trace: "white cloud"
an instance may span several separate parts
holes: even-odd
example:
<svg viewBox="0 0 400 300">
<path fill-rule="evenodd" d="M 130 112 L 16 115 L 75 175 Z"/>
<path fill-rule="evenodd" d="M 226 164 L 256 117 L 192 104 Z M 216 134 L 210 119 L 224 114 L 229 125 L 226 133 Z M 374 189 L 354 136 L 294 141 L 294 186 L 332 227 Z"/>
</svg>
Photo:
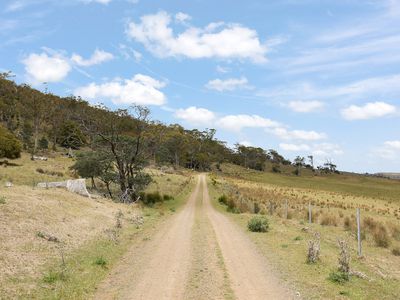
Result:
<svg viewBox="0 0 400 300">
<path fill-rule="evenodd" d="M 253 144 L 251 142 L 247 141 L 242 141 L 237 144 L 247 147 L 253 147 Z"/>
<path fill-rule="evenodd" d="M 324 160 L 333 156 L 338 156 L 343 154 L 343 151 L 339 145 L 335 144 L 328 143 L 306 144 L 279 143 L 279 147 L 284 151 L 291 152 L 297 152 L 310 154 L 314 156 L 314 161 L 317 163 L 322 163 Z"/>
<path fill-rule="evenodd" d="M 74 94 L 85 99 L 101 101 L 103 99 L 108 99 L 117 104 L 123 104 L 154 105 L 160 106 L 166 103 L 166 96 L 159 89 L 163 88 L 166 84 L 151 77 L 137 73 L 132 79 L 127 79 L 123 80 L 117 79 L 101 84 L 90 83 L 89 85 L 81 87 L 75 90 Z"/>
<path fill-rule="evenodd" d="M 305 144 L 292 144 L 280 143 L 279 146 L 282 150 L 290 152 L 296 152 L 305 151 L 309 151 L 311 147 Z"/>
<path fill-rule="evenodd" d="M 229 68 L 218 65 L 216 68 L 216 70 L 218 73 L 222 73 L 224 74 L 229 72 Z"/>
<path fill-rule="evenodd" d="M 204 108 L 198 108 L 194 106 L 183 109 L 178 109 L 175 113 L 175 117 L 182 120 L 194 125 L 210 125 L 215 119 L 215 114 L 211 111 Z"/>
<path fill-rule="evenodd" d="M 131 38 L 143 44 L 150 51 L 154 54 L 160 57 L 168 57 L 183 56 L 194 59 L 203 58 L 240 59 L 247 59 L 257 63 L 261 63 L 266 62 L 266 57 L 267 47 L 260 42 L 256 31 L 238 24 L 212 23 L 203 28 L 189 26 L 184 32 L 176 34 L 171 26 L 171 16 L 167 13 L 162 11 L 156 14 L 142 16 L 140 23 L 130 22 L 127 29 L 127 35 Z"/>
<path fill-rule="evenodd" d="M 324 103 L 319 101 L 291 101 L 290 103 L 289 101 L 288 107 L 295 112 L 306 113 L 312 112 L 319 111 L 324 107 Z"/>
<path fill-rule="evenodd" d="M 287 140 L 298 140 L 315 141 L 320 140 L 328 138 L 327 137 L 325 133 L 319 133 L 315 131 L 293 130 L 288 130 L 285 128 L 281 127 L 277 127 L 277 128 L 270 129 L 266 129 L 266 133 L 271 133 L 282 139 Z"/>
<path fill-rule="evenodd" d="M 394 140 L 390 141 L 386 141 L 382 146 L 378 148 L 373 151 L 373 154 L 375 154 L 382 158 L 391 160 L 398 159 L 400 156 L 400 140 Z"/>
<path fill-rule="evenodd" d="M 81 56 L 77 54 L 73 54 L 71 58 L 71 60 L 79 66 L 83 66 L 85 67 L 100 64 L 107 61 L 111 60 L 115 57 L 110 53 L 102 50 L 96 49 L 90 58 L 85 60 Z"/>
<path fill-rule="evenodd" d="M 175 15 L 175 20 L 180 23 L 185 24 L 186 24 L 186 22 L 191 20 L 193 18 L 187 14 L 180 12 Z"/>
<path fill-rule="evenodd" d="M 314 144 L 313 146 L 312 153 L 314 156 L 327 158 L 331 156 L 334 156 L 341 155 L 344 153 L 340 146 L 336 144 L 328 143 L 320 143 L 318 144 Z"/>
<path fill-rule="evenodd" d="M 341 111 L 342 116 L 347 120 L 363 120 L 382 117 L 396 113 L 396 107 L 392 105 L 388 104 L 384 102 L 374 102 L 372 103 L 368 103 L 363 106 L 352 105 L 346 108 Z"/>
<path fill-rule="evenodd" d="M 269 119 L 264 118 L 257 115 L 246 115 L 242 114 L 240 115 L 228 115 L 222 118 L 217 121 L 217 125 L 225 129 L 233 131 L 239 131 L 244 128 L 267 128 L 281 126 L 278 122 L 273 121 Z"/>
<path fill-rule="evenodd" d="M 248 85 L 248 81 L 247 78 L 243 77 L 239 78 L 231 78 L 224 80 L 219 79 L 215 79 L 210 81 L 206 84 L 206 88 L 213 90 L 216 90 L 220 92 L 227 91 L 232 91 L 238 89 L 247 89 L 252 88 Z"/>
<path fill-rule="evenodd" d="M 56 54 L 50 56 L 46 53 L 42 52 L 44 53 L 38 54 L 32 53 L 21 62 L 25 65 L 25 70 L 29 79 L 35 83 L 52 82 L 58 82 L 62 80 L 67 76 L 71 69 L 71 67 L 67 59 L 66 59 L 60 55 Z"/>
</svg>

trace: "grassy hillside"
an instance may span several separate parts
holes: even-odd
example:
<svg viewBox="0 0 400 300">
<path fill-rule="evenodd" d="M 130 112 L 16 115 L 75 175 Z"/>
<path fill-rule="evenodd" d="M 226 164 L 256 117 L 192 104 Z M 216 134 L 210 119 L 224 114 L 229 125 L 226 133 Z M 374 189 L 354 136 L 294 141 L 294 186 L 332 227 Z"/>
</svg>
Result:
<svg viewBox="0 0 400 300">
<path fill-rule="evenodd" d="M 292 167 L 283 168 L 284 172 L 283 174 L 268 172 L 262 172 L 243 168 L 239 166 L 231 164 L 223 164 L 221 167 L 222 173 L 226 176 L 253 181 L 254 182 L 269 184 L 278 186 L 314 190 L 319 190 L 357 196 L 366 197 L 396 201 L 400 201 L 400 181 L 383 178 L 371 177 L 349 173 L 337 174 L 330 174 L 317 176 L 309 170 L 304 170 L 301 176 L 296 176 L 291 173 Z"/>
<path fill-rule="evenodd" d="M 222 165 L 223 172 L 215 172 L 211 177 L 210 184 L 216 207 L 225 212 L 245 230 L 248 222 L 256 213 L 266 215 L 270 222 L 271 228 L 266 234 L 248 232 L 260 250 L 275 266 L 289 282 L 293 282 L 300 293 L 307 299 L 395 299 L 400 293 L 400 198 L 400 181 L 359 176 L 351 174 L 322 176 L 312 176 L 305 174 L 301 177 L 248 170 L 232 165 Z M 338 239 L 346 240 L 350 248 L 352 270 L 362 272 L 367 278 L 351 277 L 349 282 L 338 283 L 329 279 L 330 274 L 338 271 Z M 320 235 L 321 249 L 320 258 L 316 264 L 307 264 L 306 260 L 309 240 L 315 239 L 316 232 Z M 361 218 L 363 257 L 357 258 L 356 222 L 355 217 L 357 207 L 361 208 Z M 227 207 L 218 203 L 217 198 L 223 194 L 227 195 L 227 201 L 230 211 L 243 212 L 237 214 L 227 213 Z M 308 224 L 308 206 L 311 202 L 312 208 L 312 223 Z M 286 202 L 288 204 L 286 219 Z"/>
</svg>

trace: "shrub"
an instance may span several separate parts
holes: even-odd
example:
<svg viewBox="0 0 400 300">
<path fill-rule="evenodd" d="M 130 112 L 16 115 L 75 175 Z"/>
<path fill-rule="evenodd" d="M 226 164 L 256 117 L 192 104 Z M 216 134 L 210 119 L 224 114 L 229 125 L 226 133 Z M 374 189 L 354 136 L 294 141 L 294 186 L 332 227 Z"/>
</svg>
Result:
<svg viewBox="0 0 400 300">
<path fill-rule="evenodd" d="M 48 149 L 49 143 L 46 137 L 43 136 L 39 141 L 39 148 L 43 150 L 47 150 Z"/>
<path fill-rule="evenodd" d="M 269 222 L 267 218 L 265 217 L 258 216 L 251 218 L 248 222 L 248 229 L 252 232 L 267 232 L 269 228 Z"/>
<path fill-rule="evenodd" d="M 392 254 L 396 256 L 400 256 L 400 247 L 396 247 L 392 249 Z"/>
<path fill-rule="evenodd" d="M 335 216 L 329 215 L 323 215 L 320 222 L 320 225 L 326 226 L 330 225 L 331 226 L 337 226 L 337 220 Z"/>
<path fill-rule="evenodd" d="M 281 170 L 279 165 L 275 165 L 272 167 L 272 171 L 275 173 L 281 173 Z"/>
<path fill-rule="evenodd" d="M 340 284 L 344 284 L 345 282 L 349 281 L 349 274 L 338 271 L 334 271 L 330 273 L 328 279 L 332 282 Z"/>
<path fill-rule="evenodd" d="M 363 219 L 363 223 L 364 227 L 368 228 L 371 231 L 375 231 L 375 230 L 378 226 L 378 224 L 374 219 L 370 217 L 367 217 Z"/>
<path fill-rule="evenodd" d="M 0 125 L 0 159 L 2 158 L 15 159 L 20 157 L 21 149 L 22 151 L 22 146 L 18 139 L 10 132 L 5 128 Z"/>
<path fill-rule="evenodd" d="M 338 269 L 341 273 L 349 275 L 350 271 L 350 254 L 348 244 L 345 240 L 339 240 L 338 242 L 340 250 L 338 260 L 339 265 Z"/>
<path fill-rule="evenodd" d="M 227 203 L 228 199 L 226 195 L 222 195 L 218 198 L 218 202 L 223 205 L 227 205 Z"/>
<path fill-rule="evenodd" d="M 260 211 L 260 207 L 258 203 L 256 202 L 254 202 L 254 211 L 253 209 L 254 214 L 258 214 Z"/>
<path fill-rule="evenodd" d="M 155 203 L 162 202 L 163 200 L 163 198 L 157 190 L 156 192 L 150 193 L 140 193 L 140 197 L 145 205 L 151 206 L 155 204 Z"/>
<path fill-rule="evenodd" d="M 232 199 L 228 199 L 227 204 L 227 209 L 225 209 L 229 212 L 234 213 L 240 213 L 240 210 L 236 205 L 235 201 Z"/>
<path fill-rule="evenodd" d="M 382 225 L 379 225 L 373 232 L 373 236 L 376 246 L 384 248 L 386 248 L 389 246 L 390 242 L 390 238 L 386 228 Z"/>
<path fill-rule="evenodd" d="M 308 243 L 307 263 L 310 264 L 316 263 L 319 259 L 320 251 L 320 237 L 319 233 L 317 233 L 314 235 L 314 239 L 310 240 Z"/>
<path fill-rule="evenodd" d="M 105 268 L 107 264 L 107 262 L 103 257 L 99 257 L 95 260 L 94 264 L 102 267 Z"/>
<path fill-rule="evenodd" d="M 6 198 L 4 196 L 0 196 L 0 204 L 5 204 L 6 202 Z"/>
<path fill-rule="evenodd" d="M 163 201 L 175 200 L 174 199 L 174 197 L 170 195 L 166 194 L 164 195 L 163 196 Z"/>
<path fill-rule="evenodd" d="M 62 281 L 66 279 L 66 276 L 64 272 L 62 271 L 56 271 L 52 270 L 44 276 L 43 279 L 44 282 L 50 284 L 54 283 L 57 281 Z"/>
</svg>

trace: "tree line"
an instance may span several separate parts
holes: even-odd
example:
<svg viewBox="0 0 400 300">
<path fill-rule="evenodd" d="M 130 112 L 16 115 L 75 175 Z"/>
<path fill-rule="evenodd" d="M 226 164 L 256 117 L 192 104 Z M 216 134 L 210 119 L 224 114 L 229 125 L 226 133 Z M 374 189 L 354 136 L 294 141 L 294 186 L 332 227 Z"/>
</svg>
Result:
<svg viewBox="0 0 400 300">
<path fill-rule="evenodd" d="M 109 195 L 113 197 L 111 183 L 119 186 L 120 195 L 124 201 L 131 201 L 137 198 L 140 192 L 152 179 L 143 170 L 147 164 L 168 165 L 205 171 L 210 169 L 213 164 L 219 168 L 220 164 L 227 162 L 258 170 L 264 170 L 267 161 L 272 162 L 277 169 L 281 165 L 288 165 L 292 163 L 274 150 L 267 150 L 237 144 L 234 149 L 229 148 L 226 143 L 215 138 L 216 129 L 196 130 L 188 130 L 177 124 L 166 125 L 160 122 L 151 120 L 149 116 L 150 111 L 145 107 L 135 105 L 127 109 L 112 110 L 100 105 L 94 106 L 79 97 L 60 97 L 48 92 L 43 93 L 25 84 L 18 85 L 10 79 L 10 73 L 1 73 L 0 78 L 0 157 L 17 158 L 21 150 L 29 152 L 33 156 L 44 150 L 55 150 L 59 147 L 84 150 L 77 158 L 74 168 L 81 176 L 92 179 L 94 185 L 94 178 L 101 180 L 107 188 Z"/>
</svg>

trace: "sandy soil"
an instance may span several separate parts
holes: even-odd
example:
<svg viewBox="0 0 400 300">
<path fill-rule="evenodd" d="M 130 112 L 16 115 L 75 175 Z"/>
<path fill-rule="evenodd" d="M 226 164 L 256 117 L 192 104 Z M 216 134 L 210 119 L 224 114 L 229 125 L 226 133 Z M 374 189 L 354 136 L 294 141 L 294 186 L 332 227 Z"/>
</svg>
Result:
<svg viewBox="0 0 400 300">
<path fill-rule="evenodd" d="M 173 217 L 154 228 L 154 236 L 150 239 L 144 239 L 142 243 L 131 248 L 118 266 L 111 271 L 110 275 L 99 287 L 93 299 L 234 299 L 290 299 L 294 296 L 275 276 L 264 259 L 242 229 L 235 225 L 225 216 L 214 209 L 210 202 L 205 176 L 200 174 L 195 188 L 184 208 Z"/>
</svg>

